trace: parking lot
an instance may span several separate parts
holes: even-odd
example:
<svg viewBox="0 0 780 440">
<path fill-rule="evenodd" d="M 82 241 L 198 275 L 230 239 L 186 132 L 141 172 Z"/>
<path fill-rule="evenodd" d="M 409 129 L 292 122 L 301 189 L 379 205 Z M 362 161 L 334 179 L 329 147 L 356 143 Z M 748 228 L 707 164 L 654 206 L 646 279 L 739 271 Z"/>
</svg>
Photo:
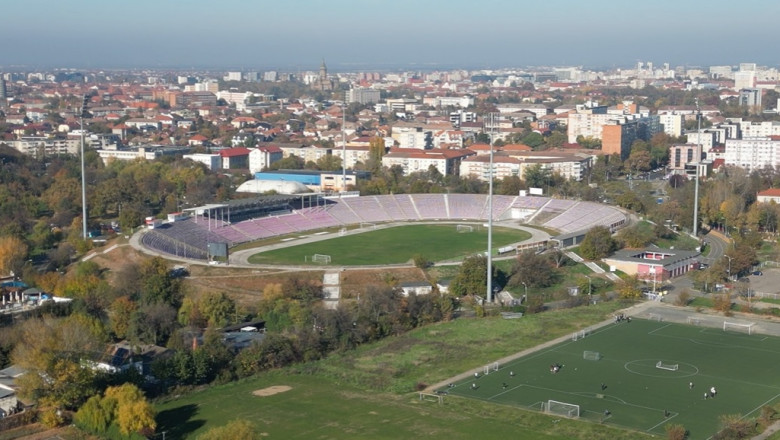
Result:
<svg viewBox="0 0 780 440">
<path fill-rule="evenodd" d="M 746 277 L 750 282 L 750 289 L 758 293 L 768 293 L 773 294 L 780 293 L 780 269 L 768 267 L 761 269 L 762 275 L 754 275 L 752 274 Z"/>
</svg>

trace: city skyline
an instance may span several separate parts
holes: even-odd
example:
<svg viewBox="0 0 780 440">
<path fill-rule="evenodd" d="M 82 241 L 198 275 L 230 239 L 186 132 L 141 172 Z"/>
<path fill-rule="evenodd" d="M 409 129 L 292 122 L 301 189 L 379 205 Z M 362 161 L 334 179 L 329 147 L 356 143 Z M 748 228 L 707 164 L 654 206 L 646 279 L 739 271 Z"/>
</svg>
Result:
<svg viewBox="0 0 780 440">
<path fill-rule="evenodd" d="M 157 68 L 293 69 L 314 70 L 324 58 L 332 71 L 404 68 L 425 69 L 510 67 L 542 65 L 600 67 L 628 67 L 640 60 L 689 66 L 733 65 L 743 61 L 773 66 L 780 63 L 760 42 L 772 39 L 773 19 L 780 11 L 780 4 L 749 0 L 738 4 L 721 0 L 677 2 L 662 0 L 651 2 L 619 2 L 607 0 L 557 3 L 555 7 L 524 1 L 487 0 L 477 3 L 460 0 L 417 2 L 409 0 L 349 0 L 278 2 L 248 2 L 229 0 L 217 3 L 202 0 L 157 2 L 142 0 L 122 4 L 88 0 L 62 2 L 51 0 L 35 0 L 6 4 L 0 38 L 6 43 L 0 69 L 17 66 L 40 67 L 106 68 L 138 67 Z M 750 17 L 736 22 L 731 17 Z"/>
</svg>

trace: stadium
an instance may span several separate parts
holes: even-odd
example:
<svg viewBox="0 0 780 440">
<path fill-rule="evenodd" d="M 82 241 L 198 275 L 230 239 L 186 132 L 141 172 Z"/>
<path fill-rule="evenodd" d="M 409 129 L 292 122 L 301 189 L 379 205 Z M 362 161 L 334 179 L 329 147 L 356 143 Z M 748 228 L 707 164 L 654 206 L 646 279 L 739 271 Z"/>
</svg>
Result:
<svg viewBox="0 0 780 440">
<path fill-rule="evenodd" d="M 493 196 L 492 207 L 487 194 L 408 194 L 365 196 L 343 195 L 332 197 L 317 195 L 295 196 L 273 196 L 234 200 L 221 204 L 213 204 L 187 209 L 187 216 L 169 216 L 172 221 L 158 225 L 142 234 L 141 242 L 146 248 L 174 257 L 206 261 L 217 254 L 214 249 L 232 248 L 237 245 L 296 234 L 311 233 L 318 231 L 343 232 L 348 227 L 385 224 L 475 222 L 484 222 L 491 218 L 497 222 L 538 227 L 561 234 L 551 238 L 565 245 L 576 243 L 593 226 L 604 226 L 614 231 L 627 224 L 628 216 L 617 207 L 591 202 L 532 196 Z"/>
</svg>

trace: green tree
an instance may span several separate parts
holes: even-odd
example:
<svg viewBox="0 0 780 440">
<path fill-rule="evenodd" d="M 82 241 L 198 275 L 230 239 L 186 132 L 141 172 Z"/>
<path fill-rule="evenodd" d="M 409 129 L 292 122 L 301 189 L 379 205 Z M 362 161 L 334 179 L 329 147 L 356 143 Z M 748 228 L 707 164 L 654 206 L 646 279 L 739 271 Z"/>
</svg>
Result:
<svg viewBox="0 0 780 440">
<path fill-rule="evenodd" d="M 615 250 L 616 244 L 612 237 L 611 233 L 608 228 L 601 226 L 596 226 L 586 233 L 580 246 L 580 252 L 584 258 L 591 260 L 596 260 L 608 256 Z"/>
<path fill-rule="evenodd" d="M 548 186 L 552 175 L 551 171 L 540 164 L 535 164 L 526 167 L 523 172 L 523 178 L 529 188 L 544 188 Z"/>
<path fill-rule="evenodd" d="M 342 169 L 342 158 L 336 155 L 332 154 L 328 154 L 323 156 L 317 160 L 316 165 L 319 170 L 328 171 L 337 171 Z"/>
<path fill-rule="evenodd" d="M 634 276 L 626 277 L 617 285 L 617 289 L 619 294 L 621 298 L 628 299 L 637 299 L 641 297 L 641 285 L 639 280 L 636 275 Z"/>
<path fill-rule="evenodd" d="M 203 316 L 207 320 L 209 327 L 222 327 L 235 320 L 236 310 L 236 306 L 234 301 L 223 292 L 211 293 L 201 300 L 199 304 L 199 309 Z"/>
<path fill-rule="evenodd" d="M 482 296 L 486 294 L 487 276 L 487 258 L 482 255 L 474 255 L 464 259 L 456 275 L 452 281 L 450 286 L 450 290 L 455 296 L 478 295 Z"/>
<path fill-rule="evenodd" d="M 141 277 L 142 293 L 141 302 L 146 305 L 159 303 L 171 305 L 177 309 L 180 304 L 182 295 L 180 279 L 173 277 L 170 272 L 164 259 L 159 257 L 155 257 L 144 262 L 141 267 Z"/>
</svg>

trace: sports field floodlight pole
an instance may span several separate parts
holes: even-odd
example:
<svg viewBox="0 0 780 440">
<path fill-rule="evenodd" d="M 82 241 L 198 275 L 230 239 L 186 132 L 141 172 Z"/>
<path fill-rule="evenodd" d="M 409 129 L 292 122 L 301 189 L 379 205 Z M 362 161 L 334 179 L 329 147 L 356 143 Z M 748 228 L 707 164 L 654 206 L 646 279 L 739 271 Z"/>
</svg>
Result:
<svg viewBox="0 0 780 440">
<path fill-rule="evenodd" d="M 347 96 L 347 91 L 345 93 L 344 101 L 342 107 L 342 128 L 341 132 L 342 142 L 342 187 L 341 192 L 344 193 L 347 187 L 346 182 L 346 145 L 345 128 L 346 116 Z"/>
<path fill-rule="evenodd" d="M 493 212 L 492 202 L 493 196 L 493 177 L 494 173 L 493 166 L 493 155 L 494 133 L 496 118 L 496 113 L 488 113 L 487 118 L 489 137 L 489 170 L 488 177 L 489 181 L 488 204 L 488 227 L 487 272 L 487 303 L 493 303 L 492 280 L 492 234 Z"/>
<path fill-rule="evenodd" d="M 695 186 L 693 217 L 693 235 L 698 241 L 698 209 L 699 187 L 699 166 L 701 159 L 702 148 L 701 127 L 701 110 L 700 112 L 698 97 L 695 101 L 697 109 L 698 131 L 698 157 L 696 158 Z"/>
<path fill-rule="evenodd" d="M 87 213 L 85 173 L 85 160 L 84 156 L 85 144 L 84 123 L 84 119 L 86 111 L 88 96 L 84 95 L 82 98 L 82 105 L 80 111 L 80 130 L 81 134 L 80 139 L 80 155 L 81 179 L 82 201 L 82 230 L 84 240 L 88 240 L 87 223 Z"/>
</svg>

